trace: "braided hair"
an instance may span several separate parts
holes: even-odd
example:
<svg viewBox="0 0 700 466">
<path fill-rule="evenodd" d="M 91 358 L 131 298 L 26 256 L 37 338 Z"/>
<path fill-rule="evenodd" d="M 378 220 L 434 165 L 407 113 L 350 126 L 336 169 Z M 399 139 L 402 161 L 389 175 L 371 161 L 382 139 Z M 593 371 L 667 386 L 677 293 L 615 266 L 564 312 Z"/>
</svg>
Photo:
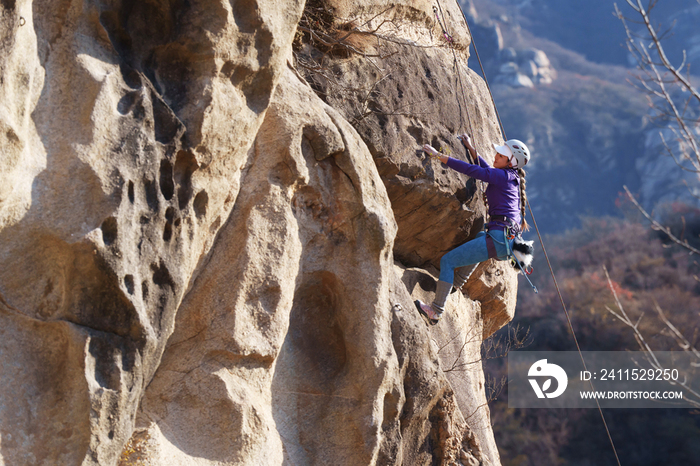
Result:
<svg viewBox="0 0 700 466">
<path fill-rule="evenodd" d="M 517 171 L 520 178 L 520 200 L 521 222 L 521 231 L 524 232 L 529 230 L 529 226 L 525 218 L 525 207 L 527 203 L 526 186 L 526 173 L 523 168 L 519 168 Z"/>
</svg>

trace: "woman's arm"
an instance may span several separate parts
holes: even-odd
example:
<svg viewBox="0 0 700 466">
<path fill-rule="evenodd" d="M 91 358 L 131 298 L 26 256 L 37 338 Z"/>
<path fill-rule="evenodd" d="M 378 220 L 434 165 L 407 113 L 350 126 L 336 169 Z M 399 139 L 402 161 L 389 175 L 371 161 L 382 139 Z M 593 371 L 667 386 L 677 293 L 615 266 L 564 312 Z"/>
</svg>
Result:
<svg viewBox="0 0 700 466">
<path fill-rule="evenodd" d="M 468 151 L 471 156 L 473 161 L 481 167 L 486 168 L 491 168 L 490 164 L 486 160 L 479 156 L 477 150 L 473 145 L 471 141 L 471 137 L 465 133 L 458 137 Z"/>
<path fill-rule="evenodd" d="M 471 156 L 471 159 L 476 162 L 479 157 L 476 149 L 473 145 L 471 141 L 471 137 L 465 133 L 457 137 L 462 143 L 468 151 Z"/>
<path fill-rule="evenodd" d="M 486 166 L 475 165 L 459 160 L 448 157 L 446 165 L 450 168 L 461 173 L 466 174 L 471 177 L 488 183 L 506 183 L 508 179 L 505 171 L 501 169 L 491 168 L 485 161 L 479 157 L 479 163 L 483 162 Z"/>
<path fill-rule="evenodd" d="M 492 168 L 490 164 L 484 159 L 480 156 L 478 156 L 478 160 L 477 161 L 478 165 L 484 168 Z"/>
<path fill-rule="evenodd" d="M 450 158 L 438 151 L 430 145 L 429 144 L 425 144 L 422 149 L 427 153 L 433 158 L 435 158 L 439 159 L 441 163 L 447 164 L 447 160 Z"/>
<path fill-rule="evenodd" d="M 475 165 L 456 159 L 447 156 L 441 153 L 428 144 L 425 144 L 422 149 L 432 157 L 438 159 L 452 169 L 476 179 L 491 183 L 507 182 L 507 176 L 503 170 L 493 168 L 483 159 L 477 155 L 479 165 Z"/>
</svg>

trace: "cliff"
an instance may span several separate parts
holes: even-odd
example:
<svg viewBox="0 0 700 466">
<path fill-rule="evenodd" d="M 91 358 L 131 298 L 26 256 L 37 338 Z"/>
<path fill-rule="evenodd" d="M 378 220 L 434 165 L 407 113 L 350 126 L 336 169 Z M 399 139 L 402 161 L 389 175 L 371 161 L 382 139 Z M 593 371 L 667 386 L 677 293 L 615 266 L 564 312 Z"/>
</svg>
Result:
<svg viewBox="0 0 700 466">
<path fill-rule="evenodd" d="M 0 2 L 0 146 L 0 421 L 0 464 L 63 465 L 500 464 L 490 424 L 480 357 L 480 343 L 513 316 L 517 275 L 502 263 L 483 263 L 462 291 L 450 296 L 448 314 L 438 326 L 429 329 L 411 304 L 416 297 L 430 301 L 440 256 L 481 229 L 485 210 L 481 186 L 425 157 L 417 149 L 427 141 L 464 157 L 453 134 L 471 131 L 483 155 L 500 137 L 485 83 L 466 67 L 469 38 L 456 3 L 441 5 L 455 48 L 442 36 L 430 2 L 298 1 L 36 1 Z"/>
</svg>

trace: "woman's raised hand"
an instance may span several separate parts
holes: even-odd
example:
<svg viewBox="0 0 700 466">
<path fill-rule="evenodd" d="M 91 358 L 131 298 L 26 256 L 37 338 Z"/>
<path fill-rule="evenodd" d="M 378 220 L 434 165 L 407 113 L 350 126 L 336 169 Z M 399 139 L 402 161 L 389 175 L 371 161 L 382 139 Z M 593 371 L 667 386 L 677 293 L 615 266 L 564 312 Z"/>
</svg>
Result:
<svg viewBox="0 0 700 466">
<path fill-rule="evenodd" d="M 425 144 L 422 149 L 425 152 L 431 157 L 434 158 L 439 158 L 442 154 L 430 145 L 429 144 Z"/>
<path fill-rule="evenodd" d="M 467 149 L 471 149 L 473 147 L 472 144 L 470 136 L 465 133 L 462 134 L 457 136 L 457 137 Z"/>
</svg>

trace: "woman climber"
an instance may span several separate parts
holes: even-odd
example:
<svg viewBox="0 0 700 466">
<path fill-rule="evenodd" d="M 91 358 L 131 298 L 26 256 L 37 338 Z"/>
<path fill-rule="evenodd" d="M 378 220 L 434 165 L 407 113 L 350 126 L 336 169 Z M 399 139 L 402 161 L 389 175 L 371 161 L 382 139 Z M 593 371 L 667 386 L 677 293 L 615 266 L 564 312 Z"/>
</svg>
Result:
<svg viewBox="0 0 700 466">
<path fill-rule="evenodd" d="M 511 139 L 501 146 L 493 144 L 496 152 L 493 168 L 478 155 L 468 135 L 462 134 L 459 138 L 477 164 L 472 164 L 446 156 L 427 144 L 422 149 L 432 157 L 438 159 L 452 169 L 487 183 L 486 195 L 490 220 L 485 231 L 480 232 L 475 238 L 450 251 L 443 256 L 440 263 L 440 273 L 434 300 L 430 305 L 417 300 L 415 304 L 421 314 L 426 317 L 431 325 L 437 324 L 444 310 L 446 300 L 453 287 L 459 290 L 466 282 L 479 263 L 493 257 L 504 261 L 512 255 L 514 239 L 529 228 L 524 218 L 524 208 L 527 201 L 525 190 L 525 173 L 522 169 L 530 159 L 530 151 L 520 140 Z M 531 241 L 529 247 L 531 255 Z"/>
</svg>

